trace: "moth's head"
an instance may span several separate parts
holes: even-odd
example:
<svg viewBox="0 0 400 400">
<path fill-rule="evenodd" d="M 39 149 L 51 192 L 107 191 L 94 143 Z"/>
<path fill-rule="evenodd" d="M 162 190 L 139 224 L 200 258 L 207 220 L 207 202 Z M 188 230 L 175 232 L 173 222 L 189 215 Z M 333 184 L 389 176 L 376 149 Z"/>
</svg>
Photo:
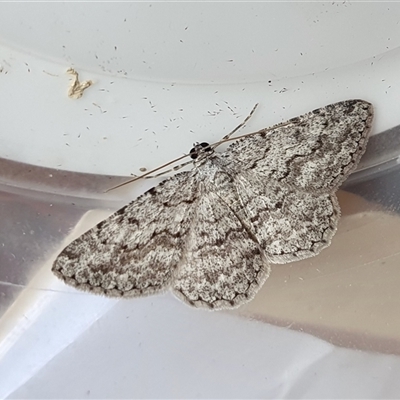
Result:
<svg viewBox="0 0 400 400">
<path fill-rule="evenodd" d="M 201 142 L 203 143 L 196 143 L 192 146 L 194 146 L 190 151 L 190 157 L 194 160 L 200 161 L 204 158 L 208 157 L 213 151 L 212 147 L 207 143 L 205 142 Z"/>
</svg>

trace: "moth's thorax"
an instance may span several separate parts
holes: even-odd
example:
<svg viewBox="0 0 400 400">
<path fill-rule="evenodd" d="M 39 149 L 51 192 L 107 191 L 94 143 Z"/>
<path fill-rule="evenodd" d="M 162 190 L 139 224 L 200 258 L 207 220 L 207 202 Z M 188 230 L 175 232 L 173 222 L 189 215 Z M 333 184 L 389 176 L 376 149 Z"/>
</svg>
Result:
<svg viewBox="0 0 400 400">
<path fill-rule="evenodd" d="M 196 169 L 200 169 L 201 170 L 205 168 L 207 169 L 222 165 L 220 164 L 222 163 L 223 165 L 223 160 L 220 153 L 216 152 L 212 149 L 207 151 L 203 150 L 200 150 L 196 159 L 193 160 L 193 163 Z"/>
<path fill-rule="evenodd" d="M 224 170 L 228 163 L 225 161 L 226 157 L 226 153 L 215 152 L 211 145 L 205 142 L 193 144 L 194 146 L 190 151 L 190 155 L 193 160 L 194 169 L 200 174 L 205 174 L 210 175 L 211 171 L 216 169 L 220 169 Z"/>
</svg>

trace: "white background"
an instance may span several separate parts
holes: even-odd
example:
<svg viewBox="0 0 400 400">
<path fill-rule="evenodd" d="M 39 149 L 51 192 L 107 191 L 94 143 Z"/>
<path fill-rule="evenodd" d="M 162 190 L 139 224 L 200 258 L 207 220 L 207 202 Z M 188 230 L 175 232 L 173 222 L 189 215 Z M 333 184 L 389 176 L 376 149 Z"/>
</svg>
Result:
<svg viewBox="0 0 400 400">
<path fill-rule="evenodd" d="M 261 105 L 245 130 L 250 132 L 336 101 L 353 98 L 362 98 L 373 103 L 376 111 L 374 133 L 399 124 L 400 76 L 400 3 L 308 2 L 284 3 L 0 3 L 0 157 L 47 167 L 101 174 L 127 175 L 138 172 L 140 167 L 152 168 L 187 152 L 195 141 L 213 142 L 234 128 L 258 101 Z M 170 294 L 125 302 L 93 297 L 67 288 L 50 277 L 50 262 L 39 269 L 34 282 L 15 299 L 14 306 L 0 319 L 0 397 L 12 398 L 249 397 L 347 397 L 387 397 L 399 395 L 400 360 L 397 356 L 343 349 L 309 335 L 230 313 L 211 313 L 193 310 L 179 303 Z M 95 82 L 78 101 L 67 97 L 69 76 L 64 73 L 73 66 L 83 80 L 90 79 Z M 51 282 L 52 291 L 34 291 L 46 281 Z"/>
</svg>

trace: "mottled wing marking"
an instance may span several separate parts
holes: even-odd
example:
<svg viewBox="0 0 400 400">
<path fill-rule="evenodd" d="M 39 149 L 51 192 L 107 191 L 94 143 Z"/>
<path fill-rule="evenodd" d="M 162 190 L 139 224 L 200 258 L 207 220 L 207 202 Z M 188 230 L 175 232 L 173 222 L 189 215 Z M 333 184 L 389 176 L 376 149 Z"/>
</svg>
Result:
<svg viewBox="0 0 400 400">
<path fill-rule="evenodd" d="M 166 290 L 170 285 L 177 265 L 182 256 L 183 243 L 191 222 L 191 211 L 196 201 L 198 192 L 192 181 L 188 179 L 189 172 L 183 172 L 163 182 L 88 231 L 65 248 L 53 264 L 53 272 L 67 283 L 80 289 L 111 296 L 124 296 L 131 297 L 147 295 Z"/>
<path fill-rule="evenodd" d="M 273 180 L 297 187 L 309 192 L 324 192 L 336 190 L 356 167 L 365 150 L 373 116 L 373 109 L 371 104 L 362 100 L 350 100 L 329 105 L 290 120 L 288 125 L 281 127 L 264 129 L 253 135 L 245 137 L 237 142 L 232 143 L 224 154 L 227 160 L 239 165 L 243 171 L 250 170 L 265 178 L 265 182 Z"/>
<path fill-rule="evenodd" d="M 265 183 L 258 177 L 250 173 L 236 174 L 234 182 L 243 207 L 243 211 L 250 230 L 254 233 L 269 262 L 276 263 L 284 263 L 296 261 L 317 255 L 323 249 L 329 245 L 336 230 L 340 214 L 340 209 L 335 194 L 325 193 L 310 193 L 296 190 L 284 184 L 273 181 Z"/>
<path fill-rule="evenodd" d="M 213 309 L 234 308 L 252 299 L 269 274 L 269 267 L 264 255 L 251 232 L 247 231 L 230 207 L 219 195 L 203 185 L 203 193 L 199 199 L 193 225 L 188 238 L 183 260 L 177 272 L 176 278 L 173 284 L 173 289 L 176 296 L 185 302 L 193 306 Z"/>
</svg>

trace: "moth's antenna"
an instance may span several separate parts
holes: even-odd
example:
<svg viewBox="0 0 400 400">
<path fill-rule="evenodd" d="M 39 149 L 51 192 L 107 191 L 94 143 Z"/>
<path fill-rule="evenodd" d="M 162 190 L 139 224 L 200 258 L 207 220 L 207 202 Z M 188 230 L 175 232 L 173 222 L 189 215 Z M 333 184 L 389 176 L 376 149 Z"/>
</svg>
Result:
<svg viewBox="0 0 400 400">
<path fill-rule="evenodd" d="M 221 140 L 210 145 L 210 149 L 214 149 L 220 145 L 225 142 L 234 140 L 254 134 L 255 133 L 250 133 L 233 138 L 230 137 L 245 125 L 254 113 L 259 104 L 257 102 L 252 110 L 242 123 L 238 125 L 235 129 L 228 134 L 224 136 Z M 113 187 L 105 191 L 106 193 L 110 191 L 121 187 L 140 179 L 145 178 L 150 178 L 149 175 L 172 164 L 189 156 L 193 156 L 193 153 L 182 156 L 162 165 L 139 176 L 135 176 L 135 177 L 127 181 Z M 160 176 L 166 173 L 171 171 L 175 171 L 191 163 L 193 161 L 191 161 L 181 164 L 169 170 L 159 174 L 152 176 L 152 178 Z"/>
<path fill-rule="evenodd" d="M 148 175 L 157 171 L 180 160 L 189 156 L 190 155 L 184 155 L 182 156 L 162 165 L 139 176 L 135 176 L 135 177 L 125 182 L 106 190 L 106 193 L 110 191 L 118 188 L 133 182 L 139 179 L 145 178 Z M 189 163 L 184 163 L 187 164 Z"/>
<path fill-rule="evenodd" d="M 231 136 L 240 129 L 243 128 L 250 118 L 251 118 L 259 104 L 260 103 L 256 103 L 253 108 L 249 114 L 241 124 L 240 124 L 233 130 L 228 134 L 223 137 L 220 141 L 215 143 L 216 144 L 211 145 L 211 148 L 214 149 L 220 145 L 221 144 L 230 139 Z"/>
<path fill-rule="evenodd" d="M 293 123 L 291 120 L 288 121 L 276 124 L 270 127 L 259 130 L 259 131 L 247 133 L 242 135 L 238 136 L 232 138 L 230 137 L 226 139 L 222 139 L 218 142 L 216 142 L 210 146 L 214 148 L 226 142 L 230 142 L 231 141 L 236 140 L 250 136 L 262 133 L 267 133 L 265 132 L 271 131 L 277 128 L 283 127 Z"/>
</svg>

